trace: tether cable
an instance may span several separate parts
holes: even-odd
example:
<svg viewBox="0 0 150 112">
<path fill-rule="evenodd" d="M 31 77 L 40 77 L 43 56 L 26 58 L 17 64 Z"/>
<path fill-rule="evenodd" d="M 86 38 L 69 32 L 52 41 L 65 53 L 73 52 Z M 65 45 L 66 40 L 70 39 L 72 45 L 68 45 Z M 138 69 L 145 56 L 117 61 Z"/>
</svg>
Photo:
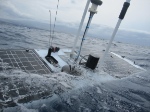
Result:
<svg viewBox="0 0 150 112">
<path fill-rule="evenodd" d="M 76 63 L 80 55 L 83 43 L 87 34 L 89 27 L 91 23 L 91 21 L 95 13 L 91 12 L 90 13 L 90 14 L 86 28 L 84 32 L 80 46 L 78 54 L 75 60 L 75 64 Z"/>
<path fill-rule="evenodd" d="M 50 15 L 50 19 L 49 23 L 50 21 L 49 30 L 50 28 L 49 34 L 50 32 L 49 41 L 49 49 L 51 47 L 50 44 L 50 40 L 52 39 L 51 34 L 51 11 L 49 10 Z"/>
<path fill-rule="evenodd" d="M 55 26 L 56 23 L 58 11 L 59 4 L 59 0 L 58 0 L 56 13 L 54 23 L 53 29 L 53 33 L 51 43 L 51 47 L 52 45 L 53 38 L 55 31 L 56 24 Z"/>
</svg>

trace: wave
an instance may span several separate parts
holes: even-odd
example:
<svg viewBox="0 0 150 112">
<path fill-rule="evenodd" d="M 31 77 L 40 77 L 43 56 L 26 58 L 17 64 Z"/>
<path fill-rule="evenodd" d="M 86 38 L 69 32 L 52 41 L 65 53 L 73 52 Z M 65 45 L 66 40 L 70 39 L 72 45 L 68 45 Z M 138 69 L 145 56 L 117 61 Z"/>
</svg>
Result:
<svg viewBox="0 0 150 112">
<path fill-rule="evenodd" d="M 29 111 L 37 111 L 42 110 L 46 108 L 48 112 L 49 111 L 107 111 L 105 112 L 114 111 L 137 111 L 148 112 L 150 109 L 150 85 L 150 77 L 149 72 L 144 72 L 140 74 L 135 74 L 129 77 L 121 79 L 116 79 L 107 74 L 99 75 L 101 74 L 95 75 L 97 74 L 86 73 L 81 77 L 72 76 L 68 74 L 64 73 L 58 73 L 42 75 L 36 74 L 29 74 L 19 70 L 13 69 L 10 67 L 4 69 L 4 71 L 0 73 L 0 82 L 3 82 L 3 86 L 0 86 L 0 90 L 5 90 L 6 96 L 5 100 L 9 101 L 13 99 L 11 103 L 9 102 L 5 102 L 0 100 L 0 112 L 2 107 L 3 106 L 7 106 L 7 103 L 11 106 L 15 105 L 17 107 L 11 108 L 6 108 L 2 111 L 7 112 L 15 112 L 20 110 L 18 109 Z M 0 48 L 13 48 L 11 49 L 18 48 L 43 48 L 47 49 L 48 44 L 49 40 L 49 32 L 44 30 L 23 28 L 21 27 L 2 24 L 0 31 Z M 150 54 L 150 49 L 146 47 L 142 47 L 127 44 L 119 43 L 114 42 L 115 47 L 112 47 L 111 51 L 124 54 L 122 55 L 137 62 L 134 62 L 148 70 L 150 69 L 149 57 L 146 57 L 149 52 Z M 108 42 L 106 40 L 102 40 L 93 38 L 87 38 L 83 46 L 82 55 L 93 53 L 98 53 L 104 50 Z M 71 35 L 62 33 L 55 32 L 57 38 L 53 38 L 53 45 L 62 48 L 71 48 L 75 37 Z M 15 97 L 19 95 L 21 97 Z M 7 29 L 7 31 L 4 30 Z"/>
</svg>

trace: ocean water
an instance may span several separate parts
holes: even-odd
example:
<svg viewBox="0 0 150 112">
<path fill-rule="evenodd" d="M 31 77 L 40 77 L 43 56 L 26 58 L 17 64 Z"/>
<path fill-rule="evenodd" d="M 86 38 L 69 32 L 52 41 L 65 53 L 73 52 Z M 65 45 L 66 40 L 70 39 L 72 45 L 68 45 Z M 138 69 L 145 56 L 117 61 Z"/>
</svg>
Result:
<svg viewBox="0 0 150 112">
<path fill-rule="evenodd" d="M 138 65 L 142 67 L 147 70 L 140 73 L 131 75 L 131 76 L 120 79 L 118 79 L 108 76 L 109 77 L 102 76 L 98 76 L 93 79 L 90 78 L 92 74 L 84 74 L 88 76 L 88 80 L 81 80 L 85 78 L 85 76 L 81 78 L 77 77 L 72 77 L 65 75 L 67 77 L 63 77 L 64 74 L 59 74 L 62 75 L 61 79 L 54 81 L 51 76 L 45 76 L 49 78 L 44 80 L 52 82 L 45 84 L 59 83 L 66 79 L 69 86 L 74 86 L 68 92 L 65 88 L 63 94 L 55 94 L 51 97 L 44 99 L 39 99 L 39 100 L 24 104 L 19 104 L 15 107 L 3 108 L 4 112 L 47 112 L 53 112 L 51 111 L 58 112 L 150 112 L 150 52 L 150 47 L 143 47 L 143 46 L 127 44 L 118 42 L 114 42 L 112 46 L 111 51 L 112 51 L 133 61 Z M 3 49 L 47 49 L 49 45 L 49 31 L 34 28 L 30 28 L 22 26 L 18 26 L 7 23 L 0 22 L 0 48 Z M 99 53 L 104 50 L 109 41 L 96 38 L 87 37 L 84 43 L 82 53 L 84 55 L 91 53 Z M 61 48 L 71 48 L 74 40 L 75 36 L 71 34 L 67 34 L 60 32 L 55 32 L 53 40 L 53 46 L 57 46 Z M 1 73 L 0 75 L 4 77 L 9 77 L 13 80 L 13 76 L 22 78 L 21 76 L 22 72 L 16 73 L 16 75 L 13 71 L 13 75 Z M 38 77 L 38 81 L 41 80 L 39 75 L 37 73 L 35 77 Z M 1 105 L 2 101 L 0 99 L 0 107 L 4 107 Z M 56 78 L 58 74 L 55 74 L 55 80 Z M 75 86 L 80 86 L 79 89 Z"/>
</svg>

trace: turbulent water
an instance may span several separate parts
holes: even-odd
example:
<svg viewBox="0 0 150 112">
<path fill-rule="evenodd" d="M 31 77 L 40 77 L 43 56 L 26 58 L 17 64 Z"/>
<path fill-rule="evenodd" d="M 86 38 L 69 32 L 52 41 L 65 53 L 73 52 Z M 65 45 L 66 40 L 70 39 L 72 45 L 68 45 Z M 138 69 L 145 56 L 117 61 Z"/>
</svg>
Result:
<svg viewBox="0 0 150 112">
<path fill-rule="evenodd" d="M 25 112 L 29 111 L 34 112 L 49 112 L 53 111 L 60 112 L 74 112 L 72 111 L 79 112 L 101 112 L 99 111 L 106 112 L 149 112 L 150 110 L 150 71 L 149 73 L 150 67 L 150 47 L 142 47 L 142 46 L 126 44 L 118 42 L 114 42 L 112 46 L 111 51 L 112 51 L 133 61 L 138 65 L 142 67 L 148 71 L 140 73 L 139 74 L 135 74 L 125 78 L 119 79 L 114 78 L 104 81 L 103 76 L 101 76 L 99 80 L 95 78 L 92 80 L 96 82 L 95 83 L 89 80 L 90 81 L 83 84 L 80 78 L 76 78 L 73 80 L 68 75 L 69 79 L 66 81 L 69 81 L 75 85 L 80 86 L 78 85 L 85 85 L 78 88 L 71 89 L 70 91 L 64 92 L 61 94 L 57 94 L 52 97 L 45 99 L 38 100 L 33 102 L 21 105 L 19 103 L 16 107 L 4 109 L 3 111 L 8 112 Z M 42 30 L 38 29 L 19 26 L 1 22 L 0 25 L 0 48 L 3 49 L 47 49 L 49 45 L 49 31 Z M 97 38 L 91 38 L 89 37 L 85 40 L 82 52 L 85 55 L 91 53 L 99 53 L 104 50 L 108 43 L 108 41 Z M 71 48 L 75 36 L 70 34 L 61 33 L 55 32 L 55 35 L 53 39 L 53 45 L 62 48 Z M 0 75 L 6 76 L 3 72 Z M 87 77 L 92 77 L 90 73 Z M 40 79 L 38 75 L 38 81 Z M 80 82 L 80 84 L 76 83 Z M 47 83 L 50 84 L 52 83 Z"/>
</svg>

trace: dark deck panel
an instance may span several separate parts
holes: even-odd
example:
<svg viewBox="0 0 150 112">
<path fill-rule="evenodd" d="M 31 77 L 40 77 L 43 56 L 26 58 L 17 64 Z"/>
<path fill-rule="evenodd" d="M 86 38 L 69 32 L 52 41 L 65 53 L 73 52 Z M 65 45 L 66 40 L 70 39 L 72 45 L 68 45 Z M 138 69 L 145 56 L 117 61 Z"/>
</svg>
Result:
<svg viewBox="0 0 150 112">
<path fill-rule="evenodd" d="M 25 50 L 0 50 L 0 59 L 3 59 L 1 60 L 0 60 L 1 64 L 0 65 L 0 71 L 6 70 L 5 69 L 5 65 L 10 66 L 8 67 L 13 69 L 15 68 L 20 69 L 26 72 L 31 73 L 46 74 L 47 74 L 51 73 L 50 69 L 43 61 L 34 50 L 29 50 L 29 52 L 28 52 Z"/>
</svg>

